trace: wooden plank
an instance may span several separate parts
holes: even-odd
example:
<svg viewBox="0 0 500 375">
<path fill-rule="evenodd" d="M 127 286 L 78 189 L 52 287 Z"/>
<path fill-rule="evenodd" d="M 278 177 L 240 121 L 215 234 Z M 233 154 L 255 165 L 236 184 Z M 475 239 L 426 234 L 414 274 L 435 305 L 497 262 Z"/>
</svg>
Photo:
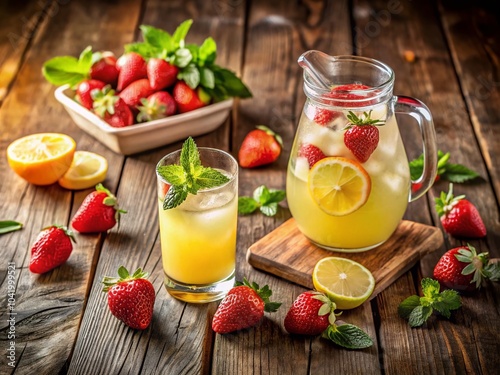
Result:
<svg viewBox="0 0 500 375">
<path fill-rule="evenodd" d="M 365 252 L 353 253 L 332 252 L 318 247 L 311 243 L 299 230 L 293 217 L 248 248 L 247 260 L 254 267 L 265 271 L 310 289 L 314 289 L 311 276 L 316 263 L 323 258 L 334 256 L 353 260 L 363 265 L 372 272 L 376 283 L 371 299 L 375 297 L 390 285 L 424 256 L 440 248 L 443 243 L 443 237 L 441 231 L 437 228 L 409 221 L 403 220 L 392 236 L 383 244 L 374 249 Z"/>
<path fill-rule="evenodd" d="M 169 296 L 164 287 L 158 224 L 155 165 L 162 156 L 180 147 L 182 141 L 158 149 L 128 157 L 125 163 L 118 193 L 124 207 L 132 207 L 124 217 L 119 232 L 114 236 L 109 236 L 103 246 L 89 298 L 88 307 L 85 313 L 68 374 L 104 374 L 120 372 L 135 374 L 143 373 L 182 374 L 210 373 L 214 337 L 210 323 L 217 304 L 198 305 L 182 303 Z M 149 24 L 171 32 L 183 21 L 190 18 L 194 21 L 187 38 L 187 42 L 200 43 L 208 36 L 212 36 L 218 44 L 218 54 L 217 63 L 238 73 L 241 62 L 245 4 L 232 8 L 219 8 L 210 3 L 202 1 L 149 1 L 138 24 Z M 152 274 L 150 278 L 157 291 L 153 320 L 150 327 L 144 332 L 133 331 L 116 320 L 110 313 L 106 305 L 105 295 L 101 291 L 100 281 L 103 275 L 112 274 L 123 262 L 129 268 L 142 267 Z M 230 119 L 213 133 L 195 139 L 199 146 L 210 146 L 228 150 L 229 146 Z M 111 345 L 102 338 L 110 339 L 116 345 Z"/>
<path fill-rule="evenodd" d="M 44 187 L 31 186 L 17 176 L 8 168 L 6 158 L 0 158 L 1 179 L 0 186 L 2 216 L 14 219 L 24 223 L 24 230 L 0 237 L 0 247 L 8 260 L 14 263 L 17 269 L 16 290 L 16 369 L 16 373 L 34 373 L 42 369 L 47 373 L 58 373 L 66 366 L 71 354 L 88 293 L 89 283 L 93 277 L 93 265 L 98 259 L 101 236 L 77 236 L 77 243 L 69 260 L 65 265 L 45 275 L 37 276 L 28 272 L 29 250 L 41 228 L 54 224 L 69 224 L 70 219 L 89 190 L 73 193 L 55 185 Z M 112 37 L 111 30 L 120 29 L 115 22 L 100 22 L 95 13 L 118 11 L 131 16 L 134 11 L 134 2 L 121 2 L 118 7 L 90 1 L 84 5 L 73 2 L 54 8 L 39 26 L 13 85 L 4 101 L 0 111 L 0 149 L 4 150 L 11 141 L 23 135 L 45 131 L 65 133 L 73 137 L 77 143 L 77 149 L 90 150 L 102 154 L 115 169 L 110 169 L 105 183 L 112 191 L 116 188 L 123 158 L 113 153 L 79 130 L 53 96 L 54 87 L 42 78 L 41 67 L 45 61 L 57 55 L 77 55 L 86 47 L 88 39 L 96 41 L 96 47 L 105 48 L 104 43 L 127 37 L 126 30 Z M 6 287 L 6 278 L 2 277 L 2 288 Z M 1 329 L 5 329 L 6 319 L 2 319 Z M 1 341 L 4 348 L 6 337 L 2 335 Z M 136 2 L 136 12 L 140 10 L 140 2 Z"/>
<path fill-rule="evenodd" d="M 457 194 L 465 193 L 474 200 L 492 231 L 487 241 L 472 241 L 481 248 L 494 250 L 487 243 L 495 243 L 498 236 L 495 223 L 498 213 L 496 202 L 488 182 L 488 173 L 481 154 L 474 140 L 475 136 L 454 68 L 447 50 L 446 39 L 440 27 L 435 6 L 430 2 L 420 2 L 416 4 L 408 2 L 390 3 L 400 5 L 393 13 L 388 12 L 389 3 L 357 1 L 355 17 L 358 28 L 366 35 L 372 34 L 365 44 L 359 48 L 359 53 L 380 59 L 393 67 L 396 73 L 396 93 L 415 96 L 427 103 L 434 116 L 439 148 L 444 151 L 451 151 L 453 162 L 466 165 L 476 170 L 485 179 L 480 183 L 454 186 Z M 473 338 L 482 337 L 482 329 L 473 326 L 466 320 L 462 325 L 454 322 L 461 321 L 473 311 L 478 315 L 482 308 L 465 296 L 463 310 L 455 313 L 452 321 L 432 320 L 425 329 L 403 329 L 395 314 L 398 303 L 407 296 L 415 293 L 414 282 L 396 285 L 376 298 L 381 318 L 380 341 L 384 348 L 382 362 L 387 373 L 410 374 L 420 369 L 424 372 L 457 372 L 478 373 L 487 372 L 478 364 L 484 361 L 480 355 L 498 364 L 498 359 L 488 354 L 493 352 L 488 344 L 488 353 L 479 349 L 482 344 L 477 344 Z M 426 223 L 439 222 L 433 204 L 421 200 L 410 205 L 406 218 Z M 421 263 L 423 276 L 432 276 L 432 270 L 442 252 L 462 242 L 446 235 L 447 246 L 441 251 L 424 258 Z M 439 181 L 431 191 L 428 198 L 432 198 L 448 188 L 448 182 Z M 419 137 L 418 132 L 407 126 L 400 126 L 406 140 Z M 403 57 L 404 50 L 412 50 L 416 56 L 415 62 L 406 62 Z M 418 147 L 406 141 L 410 156 L 418 151 Z M 394 332 L 399 332 L 398 350 L 394 350 Z M 489 301 L 496 289 L 484 290 Z M 461 343 L 461 350 L 453 349 L 450 343 Z M 469 16 L 464 13 L 464 23 L 470 23 Z M 383 22 L 382 16 L 389 13 L 390 19 Z M 488 320 L 496 320 L 492 314 Z M 392 297 L 395 290 L 399 291 Z"/>
</svg>

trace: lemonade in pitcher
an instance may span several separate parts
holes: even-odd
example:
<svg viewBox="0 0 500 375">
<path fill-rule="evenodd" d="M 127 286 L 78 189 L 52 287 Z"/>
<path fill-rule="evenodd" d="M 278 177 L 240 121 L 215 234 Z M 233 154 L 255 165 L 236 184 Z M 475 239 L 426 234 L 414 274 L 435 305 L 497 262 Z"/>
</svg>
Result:
<svg viewBox="0 0 500 375">
<path fill-rule="evenodd" d="M 314 243 L 324 248 L 339 251 L 364 251 L 375 247 L 386 241 L 397 228 L 405 212 L 408 202 L 424 194 L 430 185 L 429 180 L 435 176 L 436 150 L 435 137 L 430 114 L 422 103 L 412 98 L 399 98 L 392 95 L 394 74 L 386 65 L 371 59 L 349 56 L 334 58 L 316 51 L 310 51 L 299 58 L 299 63 L 304 69 L 304 88 L 307 98 L 298 126 L 289 160 L 286 185 L 288 205 L 300 231 Z M 394 112 L 413 114 L 422 129 L 424 144 L 425 166 L 423 175 L 418 181 L 422 182 L 423 188 L 412 196 L 408 161 Z"/>
</svg>

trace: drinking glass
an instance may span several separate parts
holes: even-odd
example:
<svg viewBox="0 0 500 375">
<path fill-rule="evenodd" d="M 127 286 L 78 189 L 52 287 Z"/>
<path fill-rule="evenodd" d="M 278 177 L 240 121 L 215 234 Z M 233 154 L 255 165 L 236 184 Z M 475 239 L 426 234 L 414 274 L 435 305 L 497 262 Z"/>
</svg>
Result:
<svg viewBox="0 0 500 375">
<path fill-rule="evenodd" d="M 235 268 L 237 224 L 238 178 L 238 164 L 230 154 L 218 149 L 198 147 L 202 166 L 214 168 L 228 177 L 229 181 L 220 186 L 200 190 L 195 194 L 188 194 L 187 199 L 177 207 L 163 210 L 163 202 L 170 185 L 157 173 L 159 219 L 163 267 L 165 275 L 164 283 L 167 290 L 173 297 L 187 302 L 204 303 L 222 299 L 235 284 Z M 157 167 L 179 163 L 181 150 L 177 150 L 165 156 L 158 162 Z"/>
</svg>

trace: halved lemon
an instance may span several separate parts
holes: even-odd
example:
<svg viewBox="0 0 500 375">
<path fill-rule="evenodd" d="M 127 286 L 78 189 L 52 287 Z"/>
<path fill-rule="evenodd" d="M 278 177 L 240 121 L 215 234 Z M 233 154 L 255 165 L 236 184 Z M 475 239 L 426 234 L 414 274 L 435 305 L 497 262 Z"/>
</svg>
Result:
<svg viewBox="0 0 500 375">
<path fill-rule="evenodd" d="M 308 179 L 308 186 L 311 196 L 321 209 L 329 215 L 342 216 L 349 214 L 357 210 L 365 204 L 370 194 L 371 188 L 371 178 L 359 162 L 342 157 L 328 157 L 321 160 L 314 165 L 309 172 Z"/>
<path fill-rule="evenodd" d="M 108 168 L 107 160 L 103 156 L 87 151 L 76 151 L 74 155 L 73 162 L 68 170 L 58 182 L 63 187 L 67 189 L 76 190 L 86 189 L 92 187 L 105 180 Z"/>
<path fill-rule="evenodd" d="M 56 133 L 36 133 L 20 138 L 12 142 L 7 149 L 7 156 L 8 162 L 13 171 L 30 183 L 37 185 L 49 185 L 54 183 L 65 174 L 71 165 L 76 147 L 75 141 L 67 135 Z"/>
<path fill-rule="evenodd" d="M 375 281 L 373 276 L 370 271 L 360 264 L 349 259 L 336 257 L 327 257 L 319 260 L 313 271 L 312 277 L 314 286 L 317 290 L 325 293 L 331 300 L 335 302 L 338 309 L 352 309 L 359 306 L 369 298 L 373 291 L 375 286 Z"/>
</svg>

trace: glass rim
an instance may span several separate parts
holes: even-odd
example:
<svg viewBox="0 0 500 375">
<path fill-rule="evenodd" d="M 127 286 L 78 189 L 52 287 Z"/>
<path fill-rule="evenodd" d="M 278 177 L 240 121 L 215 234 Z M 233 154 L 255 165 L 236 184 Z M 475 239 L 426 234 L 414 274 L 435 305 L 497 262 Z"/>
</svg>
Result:
<svg viewBox="0 0 500 375">
<path fill-rule="evenodd" d="M 229 152 L 219 149 L 211 147 L 203 147 L 197 147 L 199 152 L 203 151 L 207 151 L 211 152 L 218 153 L 229 159 L 235 168 L 235 172 L 225 170 L 223 171 L 228 172 L 229 176 L 226 176 L 230 179 L 226 183 L 211 188 L 207 188 L 198 190 L 197 194 L 208 192 L 212 192 L 215 190 L 225 187 L 236 179 L 238 175 L 239 165 L 235 158 Z M 182 149 L 178 149 L 163 156 L 157 163 L 155 168 L 155 172 L 157 179 L 166 184 L 172 185 L 166 180 L 158 173 L 158 169 L 163 161 L 168 158 L 181 153 Z"/>
</svg>

